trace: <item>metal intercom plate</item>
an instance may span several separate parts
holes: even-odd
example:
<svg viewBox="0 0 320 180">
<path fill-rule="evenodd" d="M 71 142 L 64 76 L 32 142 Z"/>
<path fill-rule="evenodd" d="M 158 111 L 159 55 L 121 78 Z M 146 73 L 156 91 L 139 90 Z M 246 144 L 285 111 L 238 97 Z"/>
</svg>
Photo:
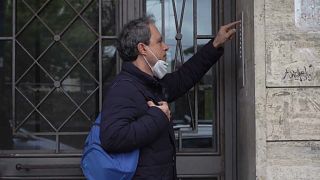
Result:
<svg viewBox="0 0 320 180">
<path fill-rule="evenodd" d="M 238 74 L 240 82 L 239 83 L 241 88 L 243 88 L 245 86 L 246 82 L 245 83 L 246 79 L 245 65 L 245 61 L 244 56 L 245 58 L 244 51 L 245 53 L 244 48 L 244 14 L 242 11 L 239 15 L 238 19 L 242 20 L 238 31 L 238 64 Z"/>
</svg>

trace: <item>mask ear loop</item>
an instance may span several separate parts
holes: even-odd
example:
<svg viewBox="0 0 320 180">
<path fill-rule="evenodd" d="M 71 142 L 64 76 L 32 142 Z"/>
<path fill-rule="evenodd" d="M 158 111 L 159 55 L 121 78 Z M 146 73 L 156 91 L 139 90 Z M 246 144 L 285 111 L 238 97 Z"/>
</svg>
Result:
<svg viewBox="0 0 320 180">
<path fill-rule="evenodd" d="M 159 59 L 148 46 L 146 46 L 151 53 L 156 59 L 158 62 L 159 60 Z"/>
<path fill-rule="evenodd" d="M 142 55 L 145 61 L 152 71 L 152 68 L 148 61 L 147 60 L 144 55 Z"/>
<path fill-rule="evenodd" d="M 152 72 L 153 72 L 153 69 L 150 64 L 147 60 L 145 56 L 142 54 L 142 56 L 145 61 L 149 67 Z M 149 46 L 145 45 L 143 46 L 147 47 Z"/>
</svg>

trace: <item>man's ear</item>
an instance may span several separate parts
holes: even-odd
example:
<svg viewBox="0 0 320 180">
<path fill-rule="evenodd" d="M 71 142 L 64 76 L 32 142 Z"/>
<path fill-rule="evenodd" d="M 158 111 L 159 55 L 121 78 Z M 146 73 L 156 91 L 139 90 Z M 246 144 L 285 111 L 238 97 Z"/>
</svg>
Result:
<svg viewBox="0 0 320 180">
<path fill-rule="evenodd" d="M 146 55 L 147 53 L 147 51 L 145 47 L 145 44 L 141 43 L 138 43 L 137 48 L 139 52 L 139 54 Z"/>
</svg>

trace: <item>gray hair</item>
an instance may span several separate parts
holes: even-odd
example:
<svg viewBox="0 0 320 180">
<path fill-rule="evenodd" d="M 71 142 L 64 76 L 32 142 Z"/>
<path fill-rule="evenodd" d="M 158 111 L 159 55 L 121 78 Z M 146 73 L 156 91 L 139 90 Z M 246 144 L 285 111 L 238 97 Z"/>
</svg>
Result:
<svg viewBox="0 0 320 180">
<path fill-rule="evenodd" d="M 118 49 L 119 54 L 123 61 L 132 61 L 136 60 L 136 59 L 139 54 L 137 47 L 138 43 L 143 43 L 149 46 L 151 34 L 150 30 L 149 25 L 155 23 L 153 16 L 145 16 L 138 19 L 133 20 L 126 24 L 123 28 L 118 38 L 117 51 Z"/>
</svg>

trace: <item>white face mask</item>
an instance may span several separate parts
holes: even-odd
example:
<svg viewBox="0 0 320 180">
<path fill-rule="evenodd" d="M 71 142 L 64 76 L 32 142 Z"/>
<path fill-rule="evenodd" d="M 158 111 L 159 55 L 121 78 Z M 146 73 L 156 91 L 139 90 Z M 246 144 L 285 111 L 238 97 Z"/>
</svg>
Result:
<svg viewBox="0 0 320 180">
<path fill-rule="evenodd" d="M 158 59 L 149 47 L 148 48 L 148 49 L 151 53 L 157 60 L 156 64 L 152 67 L 151 66 L 147 60 L 146 59 L 144 55 L 143 57 L 144 59 L 152 71 L 154 75 L 155 76 L 160 79 L 161 79 L 167 74 L 168 68 L 168 63 L 162 60 Z"/>
</svg>

